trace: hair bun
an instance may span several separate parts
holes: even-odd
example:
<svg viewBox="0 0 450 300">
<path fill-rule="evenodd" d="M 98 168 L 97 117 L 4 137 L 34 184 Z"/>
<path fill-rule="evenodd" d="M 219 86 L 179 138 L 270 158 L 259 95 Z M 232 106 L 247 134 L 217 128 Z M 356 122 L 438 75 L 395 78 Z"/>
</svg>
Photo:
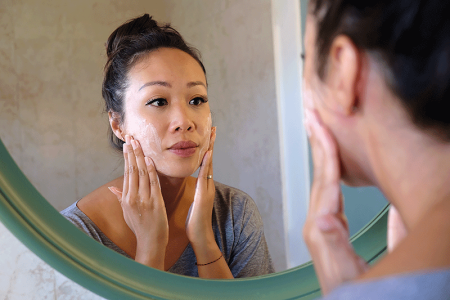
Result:
<svg viewBox="0 0 450 300">
<path fill-rule="evenodd" d="M 116 29 L 109 37 L 106 43 L 106 50 L 108 58 L 114 55 L 120 47 L 122 41 L 129 41 L 134 37 L 140 35 L 147 34 L 153 31 L 158 31 L 159 27 L 156 21 L 155 22 L 149 14 L 145 14 L 140 17 L 130 20 L 121 26 Z"/>
</svg>

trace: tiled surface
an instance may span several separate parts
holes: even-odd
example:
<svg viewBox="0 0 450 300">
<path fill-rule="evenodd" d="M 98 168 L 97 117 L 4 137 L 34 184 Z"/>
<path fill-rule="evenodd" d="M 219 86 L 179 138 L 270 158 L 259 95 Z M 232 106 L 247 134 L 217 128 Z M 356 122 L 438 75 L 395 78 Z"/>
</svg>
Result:
<svg viewBox="0 0 450 300">
<path fill-rule="evenodd" d="M 0 299 L 5 300 L 64 300 L 68 299 L 99 300 L 104 299 L 80 286 L 53 269 L 28 249 L 7 230 L 1 222 L 0 224 Z"/>
</svg>

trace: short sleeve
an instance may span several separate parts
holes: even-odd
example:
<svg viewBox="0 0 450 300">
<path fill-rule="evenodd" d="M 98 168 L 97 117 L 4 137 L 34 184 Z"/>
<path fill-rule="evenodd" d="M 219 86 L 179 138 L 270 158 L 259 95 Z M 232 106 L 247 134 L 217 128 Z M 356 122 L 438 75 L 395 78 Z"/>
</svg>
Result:
<svg viewBox="0 0 450 300">
<path fill-rule="evenodd" d="M 77 201 L 67 208 L 60 212 L 65 218 L 89 236 L 98 242 L 115 251 L 129 258 L 132 258 L 115 244 L 98 228 L 94 222 L 77 207 Z"/>
<path fill-rule="evenodd" d="M 232 273 L 235 278 L 245 277 L 249 277 L 267 274 L 274 272 L 273 264 L 264 235 L 263 222 L 256 205 L 253 200 L 247 195 L 240 208 L 233 204 L 234 212 L 234 243 L 228 264 Z"/>
</svg>

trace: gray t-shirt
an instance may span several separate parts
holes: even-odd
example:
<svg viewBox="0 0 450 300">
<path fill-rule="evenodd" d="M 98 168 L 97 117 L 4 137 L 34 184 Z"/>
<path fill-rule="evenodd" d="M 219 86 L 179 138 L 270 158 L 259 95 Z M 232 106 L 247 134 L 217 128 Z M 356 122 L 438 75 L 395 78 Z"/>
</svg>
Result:
<svg viewBox="0 0 450 300">
<path fill-rule="evenodd" d="M 212 223 L 215 239 L 232 273 L 235 278 L 256 276 L 274 272 L 273 264 L 268 249 L 264 235 L 262 219 L 252 198 L 240 190 L 215 182 L 215 194 Z M 60 213 L 76 226 L 97 241 L 121 254 L 130 258 L 127 254 L 110 240 L 77 206 L 77 201 Z M 198 277 L 198 270 L 195 264 L 196 258 L 192 247 L 189 243 L 178 260 L 168 271 L 177 274 Z"/>
<path fill-rule="evenodd" d="M 444 269 L 440 270 L 435 270 L 427 272 L 420 272 L 409 274 L 392 276 L 385 278 L 363 282 L 358 282 L 346 284 L 338 288 L 322 299 L 325 300 L 351 300 L 355 299 L 362 300 L 424 300 L 428 299 L 439 300 L 446 300 L 450 299 L 450 269 Z"/>
</svg>

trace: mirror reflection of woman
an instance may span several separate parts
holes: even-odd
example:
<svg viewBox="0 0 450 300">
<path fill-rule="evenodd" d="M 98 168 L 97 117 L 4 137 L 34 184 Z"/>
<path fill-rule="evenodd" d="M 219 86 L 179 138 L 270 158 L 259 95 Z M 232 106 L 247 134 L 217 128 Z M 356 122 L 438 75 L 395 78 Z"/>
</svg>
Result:
<svg viewBox="0 0 450 300">
<path fill-rule="evenodd" d="M 110 121 L 112 146 L 123 152 L 125 175 L 95 190 L 63 211 L 63 215 L 93 238 L 122 254 L 148 266 L 180 274 L 208 278 L 224 278 L 245 277 L 266 274 L 274 271 L 264 236 L 262 220 L 253 200 L 243 192 L 214 181 L 212 159 L 216 130 L 212 125 L 211 114 L 208 101 L 206 73 L 196 50 L 186 44 L 178 32 L 169 26 L 160 26 L 147 15 L 126 22 L 113 32 L 107 42 L 107 61 L 102 91 Z M 190 177 L 200 166 L 198 178 Z"/>
<path fill-rule="evenodd" d="M 344 1 L 312 0 L 309 4 L 305 37 L 304 102 L 307 129 L 312 149 L 314 165 L 314 181 L 311 193 L 310 207 L 304 233 L 324 295 L 330 293 L 326 299 L 450 299 L 450 115 L 448 110 L 450 98 L 450 2 L 433 0 L 385 1 Z M 382 191 L 391 204 L 388 222 L 388 254 L 371 267 L 357 256 L 348 240 L 348 233 L 340 187 L 340 180 L 351 186 L 375 185 Z"/>
</svg>

